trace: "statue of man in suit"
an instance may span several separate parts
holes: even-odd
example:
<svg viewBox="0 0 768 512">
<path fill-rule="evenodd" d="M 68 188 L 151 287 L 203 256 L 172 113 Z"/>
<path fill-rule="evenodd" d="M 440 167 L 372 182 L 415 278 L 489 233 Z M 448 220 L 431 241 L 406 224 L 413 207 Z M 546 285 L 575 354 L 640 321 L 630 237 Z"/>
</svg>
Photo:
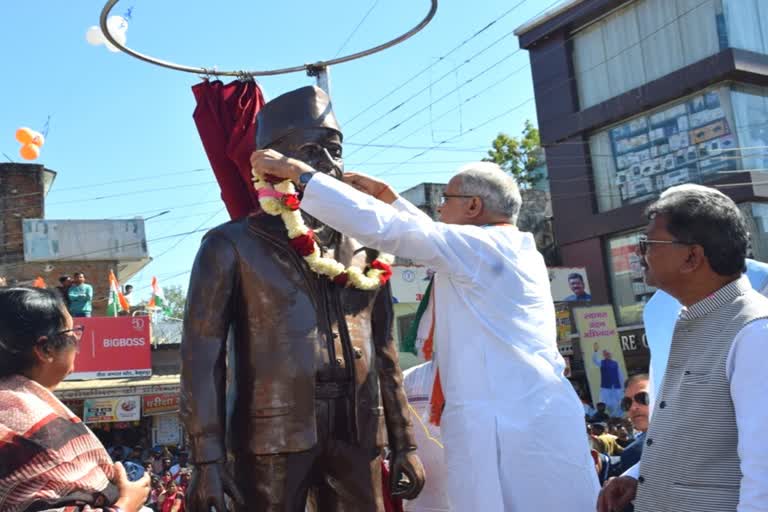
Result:
<svg viewBox="0 0 768 512">
<path fill-rule="evenodd" d="M 195 261 L 188 291 L 182 343 L 181 416 L 191 442 L 191 454 L 195 472 L 187 493 L 190 512 L 208 512 L 210 506 L 224 512 L 224 494 L 232 496 L 242 511 L 304 512 L 309 493 L 319 510 L 344 512 L 383 511 L 381 464 L 384 445 L 389 446 L 394 493 L 409 500 L 419 494 L 424 482 L 424 471 L 416 454 L 395 342 L 392 337 L 393 305 L 389 285 L 370 292 L 340 285 L 312 271 L 290 244 L 282 219 L 261 212 L 216 227 L 205 235 Z M 258 115 L 257 148 L 273 148 L 286 155 L 303 160 L 319 171 L 343 177 L 342 136 L 328 97 L 320 88 L 309 86 L 285 94 L 266 104 Z M 346 265 L 364 269 L 376 256 L 358 243 L 307 217 L 322 253 Z M 234 455 L 234 476 L 225 464 L 226 396 L 228 385 L 235 394 L 231 425 L 231 450 Z M 228 383 L 226 339 L 232 328 L 233 378 Z"/>
</svg>

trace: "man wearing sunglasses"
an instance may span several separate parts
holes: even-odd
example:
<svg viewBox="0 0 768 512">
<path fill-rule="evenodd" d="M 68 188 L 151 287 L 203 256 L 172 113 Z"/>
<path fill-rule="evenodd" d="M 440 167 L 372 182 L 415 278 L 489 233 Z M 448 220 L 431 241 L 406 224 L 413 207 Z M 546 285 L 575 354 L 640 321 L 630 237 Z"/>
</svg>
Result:
<svg viewBox="0 0 768 512">
<path fill-rule="evenodd" d="M 639 462 L 645 440 L 645 435 L 649 425 L 649 379 L 647 374 L 638 374 L 627 379 L 624 396 L 621 402 L 621 408 L 626 414 L 636 433 L 634 441 L 624 449 L 621 455 L 621 467 L 624 471 Z"/>
<path fill-rule="evenodd" d="M 683 186 L 669 190 L 647 209 L 649 224 L 639 246 L 647 284 L 659 288 L 673 297 L 683 306 L 675 325 L 662 385 L 644 446 L 637 478 L 625 476 L 609 482 L 598 500 L 598 511 L 620 510 L 635 497 L 635 511 L 646 512 L 673 509 L 677 511 L 768 511 L 768 447 L 762 441 L 768 422 L 768 385 L 763 364 L 765 341 L 768 337 L 768 300 L 753 289 L 745 273 L 749 234 L 742 213 L 732 200 L 718 191 L 704 187 Z"/>
</svg>

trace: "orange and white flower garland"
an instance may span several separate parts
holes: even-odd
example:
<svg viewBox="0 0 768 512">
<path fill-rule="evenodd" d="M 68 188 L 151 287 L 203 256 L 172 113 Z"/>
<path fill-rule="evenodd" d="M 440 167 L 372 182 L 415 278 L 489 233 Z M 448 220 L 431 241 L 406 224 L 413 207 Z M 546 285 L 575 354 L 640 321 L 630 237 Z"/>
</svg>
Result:
<svg viewBox="0 0 768 512">
<path fill-rule="evenodd" d="M 346 267 L 335 259 L 321 256 L 320 250 L 315 241 L 313 231 L 306 226 L 299 210 L 300 204 L 295 187 L 291 181 L 287 180 L 272 184 L 252 170 L 254 187 L 258 193 L 260 206 L 265 213 L 274 216 L 281 216 L 286 227 L 291 246 L 300 254 L 314 272 L 327 276 L 339 285 L 352 287 L 362 290 L 374 290 L 387 283 L 392 275 L 391 265 L 394 259 L 391 255 L 381 254 L 373 261 L 365 273 L 357 267 Z"/>
</svg>

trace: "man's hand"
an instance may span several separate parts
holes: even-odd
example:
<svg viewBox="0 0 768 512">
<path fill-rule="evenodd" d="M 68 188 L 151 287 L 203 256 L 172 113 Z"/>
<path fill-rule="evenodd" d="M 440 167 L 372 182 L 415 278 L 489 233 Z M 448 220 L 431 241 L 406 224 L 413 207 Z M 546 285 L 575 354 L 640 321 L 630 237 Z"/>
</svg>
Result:
<svg viewBox="0 0 768 512">
<path fill-rule="evenodd" d="M 366 194 L 388 204 L 392 204 L 397 199 L 397 195 L 391 187 L 386 183 L 369 176 L 362 174 L 347 172 L 344 175 L 344 182 Z"/>
<path fill-rule="evenodd" d="M 142 478 L 134 482 L 129 480 L 125 469 L 121 462 L 114 463 L 114 478 L 113 483 L 118 487 L 119 497 L 115 505 L 127 512 L 137 512 L 142 508 L 146 501 L 150 491 L 151 478 L 149 473 L 145 472 Z"/>
<path fill-rule="evenodd" d="M 620 476 L 622 477 L 613 478 L 606 482 L 598 497 L 598 504 L 597 508 L 598 512 L 620 512 L 635 498 L 637 490 L 638 483 L 636 479 L 628 476 Z"/>
<path fill-rule="evenodd" d="M 421 491 L 425 482 L 425 472 L 423 466 L 414 449 L 411 449 L 403 452 L 393 453 L 390 475 L 391 479 L 391 492 L 393 497 L 409 500 L 415 499 Z M 407 478 L 407 482 L 404 481 L 403 477 Z"/>
<path fill-rule="evenodd" d="M 266 149 L 253 152 L 250 158 L 250 162 L 253 169 L 261 176 L 269 175 L 276 178 L 287 179 L 297 183 L 300 176 L 306 172 L 314 172 L 313 168 L 304 162 L 293 158 L 287 157 L 277 151 L 270 149 Z"/>
<path fill-rule="evenodd" d="M 233 479 L 222 463 L 197 464 L 186 493 L 187 504 L 186 509 L 190 512 L 209 512 L 212 507 L 217 512 L 227 512 L 224 497 L 225 493 L 241 506 L 245 503 Z"/>
</svg>

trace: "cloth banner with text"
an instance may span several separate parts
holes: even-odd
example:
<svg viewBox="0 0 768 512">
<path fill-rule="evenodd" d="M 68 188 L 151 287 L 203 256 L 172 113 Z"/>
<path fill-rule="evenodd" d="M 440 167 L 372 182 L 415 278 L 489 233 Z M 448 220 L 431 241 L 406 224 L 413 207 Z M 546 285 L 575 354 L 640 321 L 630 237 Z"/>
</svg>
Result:
<svg viewBox="0 0 768 512">
<path fill-rule="evenodd" d="M 573 309 L 573 316 L 580 338 L 580 343 L 586 375 L 588 380 L 593 403 L 605 402 L 611 416 L 621 416 L 619 405 L 623 395 L 623 385 L 627 375 L 626 367 L 617 328 L 612 305 L 603 305 Z"/>
</svg>

